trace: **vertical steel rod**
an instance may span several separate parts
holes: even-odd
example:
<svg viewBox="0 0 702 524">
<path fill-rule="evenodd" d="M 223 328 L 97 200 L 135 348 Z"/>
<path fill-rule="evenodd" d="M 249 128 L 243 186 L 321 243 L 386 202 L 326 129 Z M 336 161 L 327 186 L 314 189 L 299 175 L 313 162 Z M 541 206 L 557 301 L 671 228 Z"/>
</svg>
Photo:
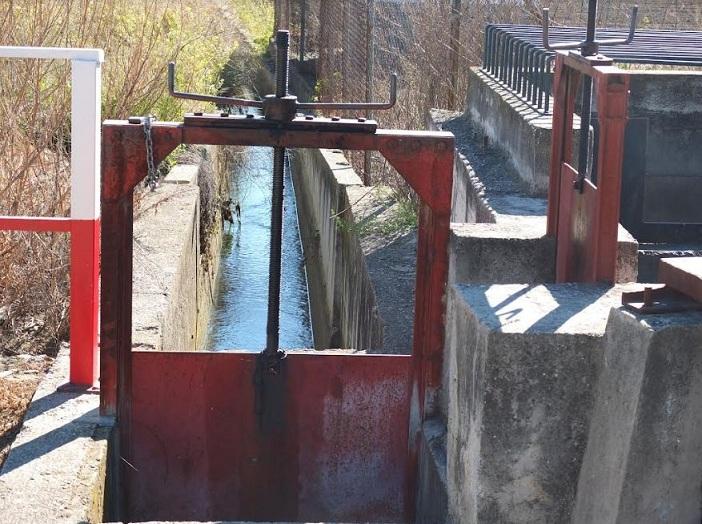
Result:
<svg viewBox="0 0 702 524">
<path fill-rule="evenodd" d="M 264 352 L 269 358 L 276 356 L 279 348 L 279 324 L 282 236 L 283 192 L 286 148 L 275 146 L 274 150 L 270 247 L 268 302 L 267 327 L 267 340 Z M 289 59 L 289 31 L 278 31 L 276 37 L 276 96 L 280 98 L 287 96 L 288 92 Z"/>
</svg>

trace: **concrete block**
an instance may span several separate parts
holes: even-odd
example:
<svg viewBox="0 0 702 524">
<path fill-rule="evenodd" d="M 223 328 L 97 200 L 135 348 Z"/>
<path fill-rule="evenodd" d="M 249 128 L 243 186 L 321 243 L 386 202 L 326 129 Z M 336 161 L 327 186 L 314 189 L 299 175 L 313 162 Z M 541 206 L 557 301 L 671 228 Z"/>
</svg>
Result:
<svg viewBox="0 0 702 524">
<path fill-rule="evenodd" d="M 144 193 L 135 217 L 133 259 L 134 270 L 133 283 L 133 323 L 132 332 L 133 346 L 142 349 L 181 351 L 195 350 L 197 339 L 197 273 L 198 257 L 199 187 L 172 184 L 160 186 L 156 191 Z"/>
<path fill-rule="evenodd" d="M 504 220 L 499 223 L 452 224 L 451 228 L 449 264 L 449 281 L 457 283 L 535 283 L 552 282 L 555 277 L 555 240 L 545 236 L 545 217 L 520 217 L 513 220 Z"/>
<path fill-rule="evenodd" d="M 546 285 L 453 285 L 450 290 L 446 350 L 448 364 L 444 385 L 448 393 L 446 403 L 448 414 L 447 465 L 449 522 L 464 524 L 495 522 L 568 522 L 573 508 L 576 487 L 593 405 L 593 395 L 601 360 L 601 341 L 610 308 L 620 302 L 620 290 L 601 285 L 550 284 Z"/>
<path fill-rule="evenodd" d="M 638 275 L 638 243 L 634 237 L 619 223 L 618 230 L 618 248 L 615 272 L 615 282 L 619 283 L 636 282 Z"/>
<path fill-rule="evenodd" d="M 573 523 L 698 523 L 702 518 L 702 428 L 699 421 L 702 408 L 702 313 L 639 316 L 622 309 L 613 309 L 610 315 L 605 339 L 603 367 L 595 395 L 595 407 L 579 482 Z"/>
<path fill-rule="evenodd" d="M 0 520 L 5 524 L 103 522 L 103 505 L 108 453 L 108 439 L 114 423 L 114 419 L 99 416 L 99 395 L 93 393 L 59 392 L 57 387 L 66 383 L 69 372 L 69 357 L 67 347 L 59 353 L 52 367 L 40 384 L 27 411 L 22 429 L 14 442 L 0 473 Z"/>
</svg>

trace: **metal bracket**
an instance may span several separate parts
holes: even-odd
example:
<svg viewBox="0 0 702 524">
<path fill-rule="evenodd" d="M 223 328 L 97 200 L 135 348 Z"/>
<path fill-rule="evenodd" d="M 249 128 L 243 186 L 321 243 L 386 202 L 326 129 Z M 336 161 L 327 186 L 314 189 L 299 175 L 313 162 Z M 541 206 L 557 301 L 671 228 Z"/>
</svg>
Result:
<svg viewBox="0 0 702 524">
<path fill-rule="evenodd" d="M 666 285 L 659 287 L 646 286 L 642 291 L 626 292 L 622 294 L 622 303 L 626 309 L 641 314 L 662 314 L 702 310 L 702 303 L 698 302 L 686 295 Z"/>
</svg>

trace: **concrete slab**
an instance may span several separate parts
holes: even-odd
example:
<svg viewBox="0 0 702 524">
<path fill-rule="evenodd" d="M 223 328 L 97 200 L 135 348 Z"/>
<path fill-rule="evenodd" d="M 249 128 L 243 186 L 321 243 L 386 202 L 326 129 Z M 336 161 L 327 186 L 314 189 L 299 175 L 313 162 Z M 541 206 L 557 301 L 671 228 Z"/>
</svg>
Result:
<svg viewBox="0 0 702 524">
<path fill-rule="evenodd" d="M 24 425 L 13 445 L 0 473 L 0 521 L 7 524 L 58 522 L 101 522 L 103 517 L 103 505 L 109 436 L 114 419 L 98 416 L 99 395 L 90 393 L 57 392 L 57 387 L 65 383 L 68 376 L 69 362 L 68 349 L 61 351 L 49 372 L 39 386 L 25 417 Z"/>
<path fill-rule="evenodd" d="M 453 285 L 450 291 L 446 358 L 448 362 L 444 382 L 448 395 L 444 400 L 448 423 L 447 461 L 450 523 L 500 522 L 568 522 L 573 508 L 576 486 L 593 406 L 593 394 L 601 363 L 602 341 L 610 308 L 620 304 L 621 287 L 567 284 L 513 285 Z"/>
<path fill-rule="evenodd" d="M 688 296 L 699 302 L 702 302 L 702 257 L 684 257 L 682 258 L 669 258 L 661 259 L 659 267 L 659 281 Z"/>
</svg>

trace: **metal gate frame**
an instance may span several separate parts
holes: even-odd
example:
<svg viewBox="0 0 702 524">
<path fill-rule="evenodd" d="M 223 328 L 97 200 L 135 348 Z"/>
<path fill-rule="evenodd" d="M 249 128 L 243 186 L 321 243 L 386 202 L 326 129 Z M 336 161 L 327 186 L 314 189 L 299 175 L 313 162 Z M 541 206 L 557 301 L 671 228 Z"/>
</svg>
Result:
<svg viewBox="0 0 702 524">
<path fill-rule="evenodd" d="M 600 55 L 585 58 L 576 52 L 557 52 L 554 79 L 554 101 L 553 130 L 548 199 L 547 236 L 556 237 L 556 282 L 614 282 L 616 275 L 617 249 L 624 142 L 628 105 L 629 75 L 612 64 L 612 60 Z M 597 184 L 579 174 L 577 168 L 573 166 L 573 123 L 578 87 L 586 76 L 592 78 L 595 89 L 599 123 L 599 138 L 595 157 L 597 161 Z"/>
<path fill-rule="evenodd" d="M 253 128 L 229 127 L 226 115 L 221 120 L 206 114 L 210 118 L 204 125 L 170 122 L 153 122 L 151 129 L 154 159 L 157 164 L 180 144 L 230 145 L 379 151 L 420 196 L 413 351 L 411 360 L 412 390 L 409 408 L 408 446 L 409 484 L 413 487 L 416 474 L 416 457 L 421 423 L 434 409 L 434 400 L 441 385 L 444 331 L 445 295 L 448 272 L 448 251 L 454 160 L 454 136 L 446 132 L 378 130 L 372 132 L 348 132 L 342 128 L 309 125 L 295 130 L 281 129 L 275 122 Z M 145 178 L 147 161 L 143 124 L 124 121 L 107 121 L 103 123 L 102 174 L 102 218 L 101 367 L 101 414 L 118 416 L 121 446 L 129 446 L 129 439 L 132 398 L 132 283 L 133 189 Z M 158 381 L 160 377 L 154 376 L 149 380 Z"/>
</svg>

